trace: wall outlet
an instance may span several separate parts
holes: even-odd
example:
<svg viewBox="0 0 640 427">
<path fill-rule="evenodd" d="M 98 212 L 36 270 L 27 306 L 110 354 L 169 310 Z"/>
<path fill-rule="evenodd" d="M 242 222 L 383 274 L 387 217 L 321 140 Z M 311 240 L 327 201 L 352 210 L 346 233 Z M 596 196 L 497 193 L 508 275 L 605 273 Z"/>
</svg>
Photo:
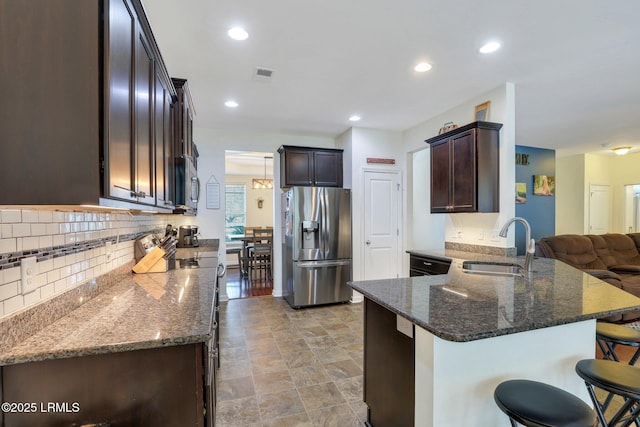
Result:
<svg viewBox="0 0 640 427">
<path fill-rule="evenodd" d="M 36 266 L 37 258 L 35 257 L 28 257 L 21 260 L 21 266 L 20 264 L 21 274 L 21 292 L 23 295 L 31 292 L 37 289 L 36 276 L 37 278 L 37 264 Z"/>
<path fill-rule="evenodd" d="M 479 230 L 477 239 L 480 241 L 484 240 L 484 230 Z"/>
<path fill-rule="evenodd" d="M 113 251 L 113 249 L 112 242 L 108 241 L 106 242 L 105 243 L 105 253 L 106 261 L 110 261 L 112 257 Z"/>
</svg>

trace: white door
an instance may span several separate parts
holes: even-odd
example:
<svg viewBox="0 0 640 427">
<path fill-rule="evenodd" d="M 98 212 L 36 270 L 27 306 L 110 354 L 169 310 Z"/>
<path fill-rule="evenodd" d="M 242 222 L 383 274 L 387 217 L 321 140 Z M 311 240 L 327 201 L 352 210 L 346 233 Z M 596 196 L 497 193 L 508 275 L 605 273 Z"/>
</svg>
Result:
<svg viewBox="0 0 640 427">
<path fill-rule="evenodd" d="M 604 234 L 609 232 L 610 226 L 611 197 L 609 185 L 603 185 L 591 184 L 590 187 L 589 214 L 589 234 Z"/>
<path fill-rule="evenodd" d="M 401 269 L 399 220 L 400 216 L 400 180 L 398 172 L 381 172 L 365 171 L 364 178 L 365 189 L 364 194 L 364 238 L 363 247 L 364 259 L 363 274 L 364 280 L 391 278 L 398 277 Z"/>
</svg>

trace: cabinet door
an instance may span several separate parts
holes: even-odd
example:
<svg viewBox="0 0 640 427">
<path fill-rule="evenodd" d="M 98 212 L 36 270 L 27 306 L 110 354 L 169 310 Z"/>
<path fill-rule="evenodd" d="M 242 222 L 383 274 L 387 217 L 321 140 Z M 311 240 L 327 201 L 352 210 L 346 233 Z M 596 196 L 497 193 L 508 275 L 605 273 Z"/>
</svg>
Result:
<svg viewBox="0 0 640 427">
<path fill-rule="evenodd" d="M 439 143 L 431 144 L 431 213 L 445 213 L 450 212 L 450 175 L 450 147 L 447 139 Z"/>
<path fill-rule="evenodd" d="M 144 34 L 140 27 L 136 39 L 135 62 L 135 171 L 137 200 L 142 203 L 155 204 L 155 171 L 153 135 L 153 100 L 155 76 L 154 59 L 152 52 Z"/>
<path fill-rule="evenodd" d="M 288 186 L 297 186 L 295 185 L 306 186 L 313 185 L 313 151 L 288 149 L 285 151 L 284 170 L 284 184 Z"/>
<path fill-rule="evenodd" d="M 106 160 L 106 195 L 110 197 L 135 201 L 135 181 L 133 167 L 133 151 L 134 129 L 133 124 L 134 64 L 132 60 L 136 35 L 136 19 L 133 9 L 127 0 L 113 0 L 109 2 L 108 55 L 108 116 L 105 121 L 107 125 Z"/>
<path fill-rule="evenodd" d="M 342 152 L 322 151 L 316 151 L 314 154 L 314 185 L 332 187 L 342 187 L 343 182 L 342 159 Z"/>
<path fill-rule="evenodd" d="M 156 203 L 158 207 L 173 207 L 173 144 L 171 132 L 171 107 L 172 103 L 168 85 L 158 70 L 156 70 L 154 109 L 155 145 Z"/>
<path fill-rule="evenodd" d="M 451 203 L 453 207 L 453 211 L 460 212 L 477 212 L 476 183 L 477 172 L 476 153 L 476 137 L 475 129 L 473 129 L 452 137 L 450 141 L 451 147 L 451 171 L 452 181 L 451 185 L 452 191 L 451 197 L 452 197 Z"/>
</svg>

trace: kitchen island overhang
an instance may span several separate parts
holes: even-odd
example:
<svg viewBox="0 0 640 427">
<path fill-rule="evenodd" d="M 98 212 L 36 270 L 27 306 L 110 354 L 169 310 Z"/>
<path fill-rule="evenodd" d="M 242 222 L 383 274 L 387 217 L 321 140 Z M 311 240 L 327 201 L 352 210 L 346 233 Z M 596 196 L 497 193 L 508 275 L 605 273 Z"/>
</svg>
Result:
<svg viewBox="0 0 640 427">
<path fill-rule="evenodd" d="M 490 259 L 494 261 L 522 262 L 516 258 L 493 257 L 455 251 L 435 251 L 429 254 L 453 260 L 447 275 L 351 282 L 351 286 L 366 298 L 414 324 L 415 372 L 415 426 L 439 426 L 510 425 L 493 401 L 493 391 L 500 382 L 513 378 L 526 378 L 549 383 L 573 393 L 590 402 L 583 383 L 574 371 L 575 363 L 581 359 L 595 357 L 595 320 L 640 308 L 640 299 L 565 264 L 554 260 L 536 259 L 534 273 L 528 276 L 506 276 L 471 274 L 461 271 L 464 259 Z M 367 379 L 365 354 L 365 384 Z"/>
</svg>

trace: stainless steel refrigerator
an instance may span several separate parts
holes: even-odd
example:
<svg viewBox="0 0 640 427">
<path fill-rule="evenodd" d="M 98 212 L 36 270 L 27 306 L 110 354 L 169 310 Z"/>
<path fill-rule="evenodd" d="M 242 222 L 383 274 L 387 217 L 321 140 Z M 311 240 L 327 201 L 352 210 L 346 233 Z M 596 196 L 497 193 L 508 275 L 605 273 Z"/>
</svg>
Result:
<svg viewBox="0 0 640 427">
<path fill-rule="evenodd" d="M 293 308 L 349 301 L 351 297 L 351 289 L 346 285 L 352 276 L 351 215 L 351 195 L 349 189 L 326 187 L 292 187 L 282 195 L 283 233 L 283 290 L 285 298 Z"/>
</svg>

